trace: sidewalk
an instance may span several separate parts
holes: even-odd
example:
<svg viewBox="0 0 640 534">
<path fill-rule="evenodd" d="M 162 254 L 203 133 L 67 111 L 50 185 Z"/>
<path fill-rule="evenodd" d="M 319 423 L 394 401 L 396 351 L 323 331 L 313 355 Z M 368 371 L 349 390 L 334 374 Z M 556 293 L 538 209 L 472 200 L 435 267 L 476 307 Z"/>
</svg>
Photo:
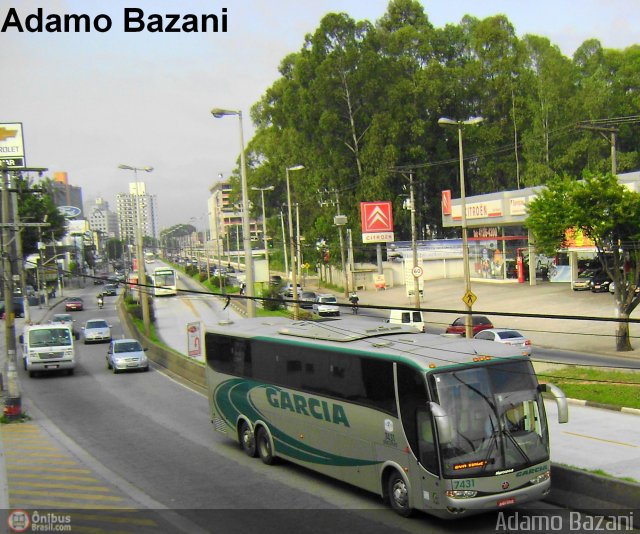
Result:
<svg viewBox="0 0 640 534">
<path fill-rule="evenodd" d="M 613 295 L 606 293 L 593 293 L 589 291 L 573 291 L 569 284 L 542 282 L 535 286 L 513 283 L 472 282 L 471 290 L 478 297 L 473 306 L 474 313 L 488 316 L 496 328 L 515 328 L 531 339 L 533 346 L 621 357 L 640 358 L 640 324 L 631 324 L 630 329 L 634 350 L 629 352 L 617 352 L 615 347 L 617 326 L 616 322 L 551 318 L 560 315 L 582 317 L 614 318 L 616 314 Z M 462 300 L 465 291 L 463 278 L 426 281 L 421 305 L 427 325 L 443 332 L 454 319 L 462 315 L 466 308 Z M 358 291 L 361 314 L 367 314 L 367 306 L 374 307 L 380 306 L 408 308 L 414 308 L 414 297 L 407 297 L 404 285 L 385 290 Z M 516 317 L 492 315 L 492 312 L 539 314 L 548 317 L 540 318 Z M 334 293 L 340 302 L 347 303 L 348 299 L 342 294 L 322 288 L 321 291 Z M 305 289 L 318 290 L 316 281 L 309 280 Z M 640 309 L 631 314 L 634 319 L 640 318 Z M 383 311 L 378 311 L 375 316 L 389 315 Z"/>
</svg>

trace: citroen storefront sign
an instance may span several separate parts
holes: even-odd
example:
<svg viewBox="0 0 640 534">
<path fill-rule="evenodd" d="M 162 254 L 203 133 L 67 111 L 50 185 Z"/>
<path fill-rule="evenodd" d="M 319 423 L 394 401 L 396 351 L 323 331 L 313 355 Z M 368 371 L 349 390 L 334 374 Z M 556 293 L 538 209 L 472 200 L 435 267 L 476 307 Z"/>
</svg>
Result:
<svg viewBox="0 0 640 534">
<path fill-rule="evenodd" d="M 61 214 L 67 219 L 73 219 L 81 214 L 81 209 L 77 207 L 73 206 L 59 206 L 58 209 Z"/>
</svg>

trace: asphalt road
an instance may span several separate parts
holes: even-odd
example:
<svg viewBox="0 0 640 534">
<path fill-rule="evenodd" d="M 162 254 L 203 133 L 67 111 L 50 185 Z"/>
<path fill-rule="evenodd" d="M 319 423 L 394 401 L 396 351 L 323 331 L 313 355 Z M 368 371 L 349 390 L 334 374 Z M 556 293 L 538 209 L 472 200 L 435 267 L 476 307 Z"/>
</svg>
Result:
<svg viewBox="0 0 640 534">
<path fill-rule="evenodd" d="M 245 456 L 236 443 L 215 432 L 210 424 L 206 398 L 173 380 L 154 367 L 147 373 L 126 373 L 115 375 L 105 367 L 106 344 L 84 345 L 79 342 L 80 363 L 74 376 L 48 375 L 30 378 L 20 369 L 25 411 L 72 456 L 90 470 L 99 474 L 141 509 L 151 509 L 164 516 L 164 532 L 280 532 L 284 529 L 297 532 L 367 532 L 450 532 L 453 524 L 420 514 L 413 520 L 402 519 L 385 507 L 379 497 L 287 463 L 269 467 Z M 112 300 L 101 310 L 93 309 L 91 288 L 87 293 L 88 310 L 74 314 L 79 325 L 89 318 L 104 317 L 114 326 L 114 337 L 122 335 Z M 459 532 L 496 532 L 496 525 L 506 517 L 488 513 L 482 517 L 455 521 L 455 530 Z M 556 508 L 538 504 L 508 512 L 550 517 L 558 513 Z"/>
</svg>

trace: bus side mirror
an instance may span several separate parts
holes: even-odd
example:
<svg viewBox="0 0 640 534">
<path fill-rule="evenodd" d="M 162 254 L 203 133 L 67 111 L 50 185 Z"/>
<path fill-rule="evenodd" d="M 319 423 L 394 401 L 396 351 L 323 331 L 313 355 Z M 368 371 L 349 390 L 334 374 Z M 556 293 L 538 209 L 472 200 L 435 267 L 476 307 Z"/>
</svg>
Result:
<svg viewBox="0 0 640 534">
<path fill-rule="evenodd" d="M 451 421 L 448 415 L 440 405 L 434 402 L 429 402 L 428 404 L 437 428 L 440 445 L 445 445 L 451 443 L 453 439 L 453 431 L 451 425 Z"/>
<path fill-rule="evenodd" d="M 19 342 L 20 344 L 24 344 L 24 336 L 21 334 L 19 337 Z"/>
<path fill-rule="evenodd" d="M 544 384 L 539 384 L 538 389 L 541 392 L 547 392 L 551 394 L 555 399 L 558 410 L 558 422 L 562 424 L 563 423 L 567 423 L 569 419 L 568 410 L 568 405 L 566 397 L 563 391 L 558 387 L 550 383 Z"/>
</svg>

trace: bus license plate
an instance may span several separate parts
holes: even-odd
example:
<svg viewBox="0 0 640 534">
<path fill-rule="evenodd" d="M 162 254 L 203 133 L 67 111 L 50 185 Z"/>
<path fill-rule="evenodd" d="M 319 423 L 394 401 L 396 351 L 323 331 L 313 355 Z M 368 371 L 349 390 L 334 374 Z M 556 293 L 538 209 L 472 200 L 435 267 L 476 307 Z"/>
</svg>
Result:
<svg viewBox="0 0 640 534">
<path fill-rule="evenodd" d="M 508 498 L 504 499 L 497 501 L 497 506 L 500 507 L 506 506 L 508 505 L 515 504 L 516 501 L 515 498 Z"/>
<path fill-rule="evenodd" d="M 56 369 L 60 366 L 58 365 L 45 365 L 44 368 L 47 369 Z"/>
</svg>

